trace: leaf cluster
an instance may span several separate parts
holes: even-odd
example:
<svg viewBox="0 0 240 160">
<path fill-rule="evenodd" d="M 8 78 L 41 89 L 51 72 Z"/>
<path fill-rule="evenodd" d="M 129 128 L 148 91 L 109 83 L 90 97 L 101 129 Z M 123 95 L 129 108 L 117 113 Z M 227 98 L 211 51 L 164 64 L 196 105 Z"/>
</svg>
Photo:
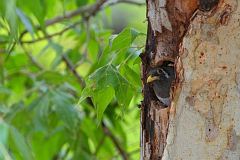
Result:
<svg viewBox="0 0 240 160">
<path fill-rule="evenodd" d="M 106 0 L 95 1 L 91 0 L 36 0 L 32 1 L 22 0 L 1 0 L 0 5 L 0 123 L 0 159 L 33 160 L 43 160 L 56 159 L 60 160 L 81 159 L 119 159 L 123 158 L 134 159 L 138 158 L 139 144 L 139 110 L 136 106 L 140 104 L 141 96 L 140 65 L 139 55 L 142 51 L 143 43 L 138 41 L 145 38 L 144 34 L 130 27 L 126 27 L 119 34 L 113 34 L 113 30 L 104 24 L 106 16 L 111 17 L 110 9 L 107 5 Z"/>
</svg>

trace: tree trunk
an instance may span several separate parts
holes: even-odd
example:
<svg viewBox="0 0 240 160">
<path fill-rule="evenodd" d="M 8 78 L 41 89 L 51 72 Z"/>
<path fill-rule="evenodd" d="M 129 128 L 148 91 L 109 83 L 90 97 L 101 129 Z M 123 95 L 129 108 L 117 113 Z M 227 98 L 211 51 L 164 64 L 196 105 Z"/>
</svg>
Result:
<svg viewBox="0 0 240 160">
<path fill-rule="evenodd" d="M 240 65 L 239 61 L 240 55 L 240 7 L 237 0 L 165 0 L 147 0 L 147 7 L 148 27 L 146 47 L 146 51 L 141 55 L 142 61 L 142 76 L 144 101 L 142 102 L 141 121 L 141 159 L 147 160 L 149 159 L 156 160 L 160 159 L 169 160 L 212 160 L 219 159 L 240 160 L 240 154 Z M 173 61 L 176 74 L 175 82 L 171 86 L 171 106 L 165 108 L 162 104 L 156 97 L 151 85 L 147 84 L 147 78 L 150 70 L 157 67 L 161 67 L 164 61 Z"/>
</svg>

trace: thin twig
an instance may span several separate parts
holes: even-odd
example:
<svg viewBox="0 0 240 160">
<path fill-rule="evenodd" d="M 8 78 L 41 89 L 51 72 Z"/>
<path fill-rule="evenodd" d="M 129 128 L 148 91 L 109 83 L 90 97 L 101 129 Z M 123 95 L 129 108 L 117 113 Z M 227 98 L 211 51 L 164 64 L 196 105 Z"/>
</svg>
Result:
<svg viewBox="0 0 240 160">
<path fill-rule="evenodd" d="M 70 11 L 66 13 L 62 16 L 58 16 L 51 19 L 45 21 L 45 27 L 47 27 L 63 21 L 66 20 L 70 19 L 79 15 L 83 15 L 83 19 L 87 19 L 94 15 L 101 10 L 101 8 L 103 5 L 107 0 L 100 0 L 94 4 L 90 6 L 84 6 L 77 9 L 73 11 Z M 19 41 L 21 42 L 23 38 L 28 32 L 28 30 L 24 30 L 20 35 L 19 37 Z M 41 26 L 35 26 L 36 31 L 37 30 L 41 30 L 42 29 Z M 8 41 L 1 41 L 0 44 L 4 44 L 10 42 Z"/>
<path fill-rule="evenodd" d="M 75 27 L 79 24 L 83 22 L 81 21 L 77 21 L 79 22 L 76 22 L 65 28 L 58 32 L 54 33 L 53 34 L 38 38 L 38 39 L 27 41 L 21 41 L 22 44 L 29 44 L 45 40 L 53 37 L 62 35 L 62 34 L 70 29 Z"/>
<path fill-rule="evenodd" d="M 13 51 L 15 47 L 17 42 L 15 40 L 13 43 L 7 51 L 7 55 L 5 59 L 5 61 L 7 61 L 9 57 L 11 52 Z"/>
<path fill-rule="evenodd" d="M 62 16 L 58 16 L 52 19 L 47 20 L 45 23 L 46 26 L 49 26 L 62 21 L 69 19 L 82 14 L 88 14 L 84 17 L 88 17 L 93 16 L 98 12 L 101 7 L 107 0 L 100 0 L 94 4 L 90 6 L 85 6 L 81 7 L 76 10 L 65 13 L 66 14 Z"/>
<path fill-rule="evenodd" d="M 83 57 L 77 62 L 76 63 L 74 66 L 75 70 L 77 68 L 84 63 L 88 63 L 91 64 L 91 62 L 88 58 L 87 60 L 87 56 L 83 55 Z"/>
<path fill-rule="evenodd" d="M 98 2 L 90 6 L 85 6 L 81 7 L 76 10 L 65 13 L 66 14 L 62 16 L 58 16 L 52 19 L 47 20 L 45 24 L 47 26 L 49 26 L 62 21 L 72 18 L 79 15 L 85 15 L 82 17 L 87 18 L 88 18 L 95 15 L 97 12 L 101 10 L 101 7 L 109 0 L 99 0 Z M 145 5 L 145 3 L 135 1 L 127 0 L 117 0 L 119 1 L 110 2 L 109 5 L 114 5 L 120 3 L 124 3 L 136 5 Z"/>
<path fill-rule="evenodd" d="M 116 138 L 112 133 L 106 126 L 103 122 L 101 123 L 105 134 L 110 138 L 118 150 L 120 154 L 124 160 L 128 160 L 128 158 L 129 160 L 128 155 L 121 146 Z"/>
<path fill-rule="evenodd" d="M 144 6 L 145 4 L 145 2 L 141 2 L 130 0 L 117 0 L 119 1 L 114 1 L 109 3 L 109 6 L 121 3 L 132 4 L 130 5 Z"/>
<path fill-rule="evenodd" d="M 65 13 L 63 16 L 58 16 L 48 20 L 45 23 L 45 27 L 50 26 L 63 21 L 66 20 L 67 20 L 79 15 L 87 14 L 87 15 L 82 17 L 87 18 L 88 18 L 95 15 L 100 9 L 101 7 L 107 0 L 99 0 L 98 2 L 90 6 L 85 6 L 81 7 L 76 10 Z M 23 31 L 19 39 L 21 40 L 28 31 L 26 30 L 24 31 Z M 39 26 L 36 27 L 37 30 L 41 30 L 41 27 Z"/>
<path fill-rule="evenodd" d="M 32 55 L 33 54 L 29 53 L 29 51 L 25 48 L 24 44 L 20 44 L 25 53 L 29 59 L 32 63 L 33 64 L 39 69 L 42 70 L 44 70 L 44 67 L 39 63 L 38 62 Z"/>
<path fill-rule="evenodd" d="M 66 63 L 67 67 L 74 75 L 78 80 L 80 84 L 83 88 L 86 86 L 84 79 L 78 74 L 74 66 L 71 61 L 70 61 L 66 55 L 62 54 L 62 58 L 65 63 Z"/>
<path fill-rule="evenodd" d="M 70 19 L 79 15 L 83 15 L 83 19 L 87 19 L 94 15 L 102 9 L 102 6 L 109 0 L 99 0 L 98 2 L 90 6 L 84 6 L 77 9 L 73 11 L 70 11 L 66 13 L 62 16 L 58 16 L 48 20 L 45 22 L 45 26 L 47 27 L 63 21 L 66 20 Z M 109 2 L 104 8 L 108 6 L 111 6 L 120 3 L 124 3 L 136 5 L 142 6 L 140 5 L 145 5 L 145 3 L 129 0 L 120 0 L 111 2 Z M 49 36 L 53 36 L 61 34 L 62 33 L 55 33 L 57 34 L 50 35 L 43 38 L 38 39 L 32 42 L 33 41 L 29 41 L 29 43 L 32 43 L 43 40 L 49 37 Z M 20 44 L 22 40 L 26 33 L 27 35 L 28 31 L 29 30 L 25 30 L 20 34 L 19 39 Z M 35 26 L 36 30 L 40 30 L 43 29 L 39 26 Z M 9 42 L 8 41 L 2 41 L 0 44 L 4 44 Z M 23 41 L 23 43 L 28 43 L 28 41 Z M 15 46 L 10 49 L 13 50 Z M 67 30 L 71 28 L 66 28 Z M 65 32 L 64 30 L 63 32 Z"/>
</svg>

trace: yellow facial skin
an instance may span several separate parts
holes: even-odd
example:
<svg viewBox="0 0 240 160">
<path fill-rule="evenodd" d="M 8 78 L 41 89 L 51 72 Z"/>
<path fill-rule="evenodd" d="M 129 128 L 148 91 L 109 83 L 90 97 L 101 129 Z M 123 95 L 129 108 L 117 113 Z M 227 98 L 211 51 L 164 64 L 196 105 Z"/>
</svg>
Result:
<svg viewBox="0 0 240 160">
<path fill-rule="evenodd" d="M 150 75 L 147 79 L 147 83 L 154 82 L 152 81 L 159 80 L 159 77 L 158 76 L 154 76 Z"/>
</svg>

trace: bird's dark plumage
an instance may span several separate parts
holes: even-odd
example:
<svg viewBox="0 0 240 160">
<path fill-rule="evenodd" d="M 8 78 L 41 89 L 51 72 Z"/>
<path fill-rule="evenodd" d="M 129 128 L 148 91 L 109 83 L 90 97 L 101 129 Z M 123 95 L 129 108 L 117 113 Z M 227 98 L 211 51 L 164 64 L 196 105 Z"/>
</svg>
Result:
<svg viewBox="0 0 240 160">
<path fill-rule="evenodd" d="M 218 4 L 219 0 L 199 0 L 200 11 L 201 10 L 206 11 L 210 11 L 214 6 Z"/>
<path fill-rule="evenodd" d="M 165 106 L 169 106 L 170 104 L 170 91 L 173 80 L 174 82 L 175 77 L 175 73 L 174 69 L 173 64 L 169 63 L 153 69 L 149 71 L 148 76 L 148 83 L 150 83 L 151 84 L 156 96 Z"/>
</svg>

